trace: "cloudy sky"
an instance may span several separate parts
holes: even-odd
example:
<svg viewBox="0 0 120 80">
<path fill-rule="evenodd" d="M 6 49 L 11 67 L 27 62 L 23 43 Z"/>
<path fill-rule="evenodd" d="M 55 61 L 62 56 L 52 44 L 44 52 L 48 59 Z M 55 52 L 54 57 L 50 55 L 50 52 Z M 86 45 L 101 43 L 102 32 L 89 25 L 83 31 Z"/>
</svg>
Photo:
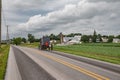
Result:
<svg viewBox="0 0 120 80">
<path fill-rule="evenodd" d="M 6 31 L 5 22 L 7 26 L 8 24 L 9 26 L 9 33 L 11 38 L 17 36 L 25 36 L 28 34 L 26 33 L 31 33 L 35 35 L 36 37 L 41 36 L 47 34 L 53 33 L 57 34 L 61 32 L 62 32 L 65 34 L 72 33 L 76 33 L 76 32 L 84 34 L 92 34 L 94 29 L 100 34 L 104 35 L 116 35 L 120 34 L 120 0 L 11 0 L 3 0 L 3 14 L 4 18 L 2 22 L 2 37 L 4 40 L 6 35 Z"/>
</svg>

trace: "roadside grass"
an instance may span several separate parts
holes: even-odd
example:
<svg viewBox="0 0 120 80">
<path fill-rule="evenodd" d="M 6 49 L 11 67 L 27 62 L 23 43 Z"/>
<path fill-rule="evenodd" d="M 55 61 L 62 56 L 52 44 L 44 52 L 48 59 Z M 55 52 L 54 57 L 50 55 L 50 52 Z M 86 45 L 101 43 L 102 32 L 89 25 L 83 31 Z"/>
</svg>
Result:
<svg viewBox="0 0 120 80">
<path fill-rule="evenodd" d="M 92 58 L 104 61 L 113 63 L 118 64 L 120 64 L 120 44 L 106 43 L 82 43 L 84 44 L 80 44 L 65 46 L 54 46 L 54 50 L 68 53 L 76 55 L 81 56 Z"/>
<path fill-rule="evenodd" d="M 0 80 L 4 80 L 5 73 L 6 69 L 8 56 L 9 50 L 9 45 L 2 45 L 0 49 Z"/>
<path fill-rule="evenodd" d="M 22 43 L 20 46 L 28 47 L 33 48 L 38 48 L 39 44 L 39 42 L 36 42 L 32 43 Z"/>
</svg>

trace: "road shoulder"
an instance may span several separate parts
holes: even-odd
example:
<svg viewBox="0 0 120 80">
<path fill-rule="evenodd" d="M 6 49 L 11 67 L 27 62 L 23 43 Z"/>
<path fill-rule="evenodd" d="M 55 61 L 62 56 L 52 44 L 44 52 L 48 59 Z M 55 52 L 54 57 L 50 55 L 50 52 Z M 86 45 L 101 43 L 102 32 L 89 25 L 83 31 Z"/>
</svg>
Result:
<svg viewBox="0 0 120 80">
<path fill-rule="evenodd" d="M 10 45 L 10 49 L 8 59 L 7 67 L 5 76 L 5 80 L 22 80 L 21 76 L 19 72 L 17 64 L 15 58 L 13 50 L 13 49 Z"/>
</svg>

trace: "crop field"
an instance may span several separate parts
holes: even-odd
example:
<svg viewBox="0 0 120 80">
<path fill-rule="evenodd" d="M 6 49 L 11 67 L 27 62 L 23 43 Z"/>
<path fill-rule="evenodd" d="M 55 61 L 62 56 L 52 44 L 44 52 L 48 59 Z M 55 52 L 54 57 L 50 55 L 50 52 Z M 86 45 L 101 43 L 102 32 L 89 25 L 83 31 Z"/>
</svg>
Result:
<svg viewBox="0 0 120 80">
<path fill-rule="evenodd" d="M 54 50 L 55 50 L 68 53 L 80 56 L 82 56 L 96 59 L 109 62 L 117 64 L 120 64 L 120 44 L 106 43 L 82 43 L 84 44 L 80 44 L 65 46 L 54 46 Z"/>
<path fill-rule="evenodd" d="M 9 50 L 9 45 L 2 45 L 0 49 L 0 80 L 4 80 L 4 77 L 7 63 L 8 56 Z"/>
</svg>

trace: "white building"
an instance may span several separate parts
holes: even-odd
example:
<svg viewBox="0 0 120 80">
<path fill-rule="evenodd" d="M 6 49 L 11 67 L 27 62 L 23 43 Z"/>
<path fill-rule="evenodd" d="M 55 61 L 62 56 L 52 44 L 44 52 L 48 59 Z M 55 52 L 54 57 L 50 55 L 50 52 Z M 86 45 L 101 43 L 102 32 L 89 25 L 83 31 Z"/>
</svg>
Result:
<svg viewBox="0 0 120 80">
<path fill-rule="evenodd" d="M 120 39 L 116 38 L 114 38 L 113 41 L 113 43 L 120 43 Z"/>
<path fill-rule="evenodd" d="M 66 43 L 72 40 L 74 37 L 63 37 L 63 42 Z"/>
<path fill-rule="evenodd" d="M 108 42 L 108 38 L 104 37 L 102 37 L 102 42 Z"/>
<path fill-rule="evenodd" d="M 63 42 L 66 44 L 73 44 L 80 43 L 81 37 L 82 36 L 76 36 L 72 37 L 63 37 Z"/>
</svg>

